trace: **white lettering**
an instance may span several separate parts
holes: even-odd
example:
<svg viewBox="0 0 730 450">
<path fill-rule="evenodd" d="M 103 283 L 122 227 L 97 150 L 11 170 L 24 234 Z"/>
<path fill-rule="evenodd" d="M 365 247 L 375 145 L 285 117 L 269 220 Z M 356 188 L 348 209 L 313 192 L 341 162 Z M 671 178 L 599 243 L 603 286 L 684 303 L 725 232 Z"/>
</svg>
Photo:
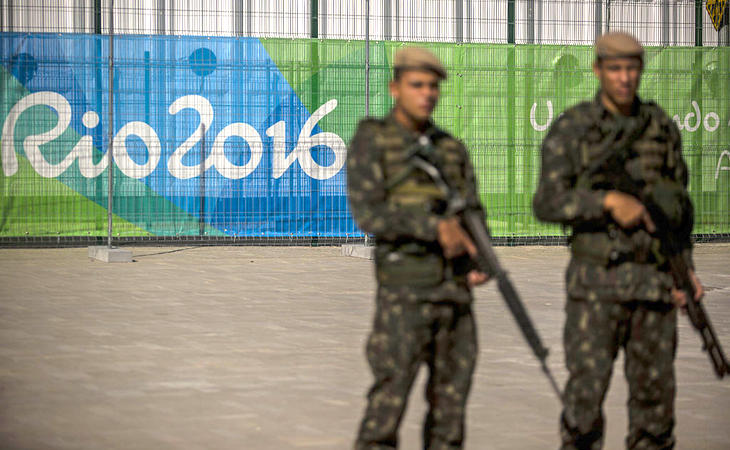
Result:
<svg viewBox="0 0 730 450">
<path fill-rule="evenodd" d="M 346 146 L 343 140 L 339 136 L 334 133 L 328 132 L 321 132 L 315 135 L 311 135 L 312 130 L 319 120 L 335 109 L 337 105 L 337 99 L 332 99 L 319 107 L 309 119 L 305 123 L 299 135 L 299 138 L 294 153 L 299 153 L 299 161 L 303 171 L 311 177 L 320 180 L 328 179 L 335 175 L 343 166 L 345 162 L 346 150 Z M 335 159 L 331 165 L 324 167 L 315 162 L 311 155 L 311 150 L 319 146 L 329 147 L 334 154 Z"/>
<path fill-rule="evenodd" d="M 675 123 L 677 127 L 680 131 L 684 129 L 684 125 L 683 125 L 679 116 L 680 115 L 675 114 L 672 119 Z"/>
<path fill-rule="evenodd" d="M 129 177 L 140 179 L 146 177 L 152 173 L 158 165 L 161 155 L 161 146 L 160 141 L 156 133 L 152 127 L 144 122 L 135 121 L 126 124 L 119 130 L 114 138 L 113 153 L 114 160 L 122 173 Z M 148 158 L 146 164 L 137 164 L 130 156 L 127 150 L 126 144 L 126 140 L 129 135 L 134 135 L 140 137 L 147 148 L 148 154 Z"/>
<path fill-rule="evenodd" d="M 323 132 L 311 135 L 314 128 L 319 121 L 337 107 L 337 99 L 332 99 L 319 107 L 305 123 L 300 132 L 296 146 L 290 154 L 286 155 L 285 140 L 286 130 L 284 121 L 278 122 L 267 129 L 266 134 L 272 137 L 274 142 L 273 177 L 278 179 L 292 165 L 294 161 L 298 160 L 301 168 L 309 176 L 315 179 L 322 180 L 330 178 L 336 174 L 344 166 L 346 153 L 346 146 L 343 140 L 335 133 Z M 312 158 L 311 151 L 316 147 L 329 147 L 334 154 L 335 160 L 328 166 L 321 166 Z"/>
<path fill-rule="evenodd" d="M 684 127 L 687 131 L 692 132 L 696 131 L 699 127 L 701 122 L 701 115 L 699 107 L 697 102 L 693 100 L 691 104 L 695 112 L 691 112 L 685 116 L 684 123 Z M 694 126 L 690 126 L 689 122 L 693 116 L 694 117 L 698 118 Z"/>
<path fill-rule="evenodd" d="M 730 165 L 726 166 L 722 166 L 721 164 L 724 156 L 728 158 L 728 163 L 730 163 L 730 151 L 723 151 L 720 156 L 717 164 L 715 176 L 715 180 L 719 179 L 719 174 L 721 170 L 726 171 L 730 171 Z"/>
<path fill-rule="evenodd" d="M 706 131 L 713 132 L 719 128 L 720 122 L 720 118 L 716 112 L 710 112 L 705 115 L 703 120 L 700 108 L 697 101 L 693 100 L 691 102 L 691 106 L 694 111 L 687 114 L 685 117 L 683 122 L 679 115 L 675 114 L 672 118 L 679 130 L 685 130 L 689 132 L 694 132 L 698 130 L 701 124 L 703 125 Z M 690 120 L 696 119 L 695 125 L 690 125 Z M 711 125 L 710 121 L 714 121 Z M 728 124 L 730 127 L 730 122 Z"/>
<path fill-rule="evenodd" d="M 242 123 L 232 123 L 223 128 L 217 136 L 213 145 L 213 149 L 210 158 L 217 171 L 223 176 L 230 179 L 238 179 L 246 177 L 258 167 L 263 155 L 263 144 L 260 136 L 254 127 L 248 124 Z M 248 144 L 250 151 L 250 157 L 248 161 L 245 165 L 239 166 L 235 165 L 228 160 L 224 153 L 224 145 L 227 139 L 232 136 L 237 136 L 243 138 Z"/>
<path fill-rule="evenodd" d="M 713 132 L 714 131 L 718 128 L 720 124 L 720 120 L 718 115 L 714 112 L 710 112 L 705 116 L 703 125 L 704 125 L 705 130 L 709 132 Z M 709 123 L 710 119 L 714 120 L 714 125 L 710 125 Z"/>
<path fill-rule="evenodd" d="M 536 120 L 536 113 L 537 103 L 533 103 L 530 112 L 530 122 L 533 128 L 537 131 L 544 131 L 548 129 L 552 121 L 553 117 L 553 105 L 551 101 L 547 100 L 548 117 L 546 122 L 542 125 L 538 124 Z"/>
<path fill-rule="evenodd" d="M 58 116 L 55 126 L 50 130 L 39 134 L 27 136 L 23 142 L 23 148 L 30 163 L 39 175 L 48 178 L 56 177 L 62 173 L 73 163 L 75 156 L 72 151 L 64 160 L 57 164 L 52 164 L 47 161 L 40 150 L 40 146 L 48 143 L 59 137 L 67 128 L 71 119 L 71 110 L 69 102 L 62 95 L 49 91 L 44 91 L 31 94 L 18 101 L 11 109 L 3 126 L 2 155 L 3 170 L 6 176 L 14 175 L 18 169 L 17 157 L 15 153 L 15 127 L 21 114 L 33 106 L 44 105 L 54 109 Z"/>
<path fill-rule="evenodd" d="M 167 163 L 168 170 L 172 176 L 181 179 L 189 179 L 200 175 L 201 171 L 213 167 L 225 178 L 238 179 L 248 176 L 258 167 L 263 157 L 264 147 L 261 137 L 254 127 L 245 123 L 232 123 L 224 127 L 215 138 L 210 154 L 204 161 L 192 166 L 184 165 L 182 161 L 187 153 L 201 141 L 213 121 L 214 113 L 212 106 L 206 98 L 198 95 L 189 95 L 178 98 L 170 106 L 168 112 L 173 116 L 185 109 L 193 109 L 199 113 L 199 122 L 196 129 L 170 156 Z M 96 177 L 106 170 L 108 163 L 105 157 L 94 163 L 94 150 L 92 136 L 83 135 L 61 162 L 52 164 L 44 157 L 40 147 L 60 137 L 69 127 L 72 112 L 68 100 L 59 94 L 51 91 L 31 94 L 21 99 L 12 107 L 3 125 L 1 155 L 4 174 L 10 176 L 18 172 L 18 163 L 14 143 L 16 126 L 20 116 L 31 107 L 41 105 L 49 107 L 57 113 L 57 122 L 51 130 L 29 136 L 22 141 L 25 155 L 36 172 L 43 177 L 51 178 L 59 176 L 77 160 L 81 175 L 87 178 Z M 345 163 L 346 145 L 337 134 L 329 132 L 312 133 L 318 122 L 337 107 L 337 99 L 332 99 L 318 108 L 302 127 L 295 148 L 286 155 L 286 123 L 281 121 L 266 129 L 266 134 L 273 138 L 273 178 L 279 178 L 296 160 L 308 176 L 321 180 L 331 178 L 341 170 Z M 149 176 L 158 167 L 162 154 L 162 148 L 159 137 L 153 128 L 145 122 L 134 121 L 123 125 L 113 138 L 113 158 L 122 173 L 129 177 L 139 179 Z M 245 139 L 250 151 L 250 157 L 244 165 L 233 164 L 225 154 L 225 142 L 235 136 Z M 138 164 L 130 154 L 126 141 L 129 136 L 138 136 L 146 146 L 147 158 L 146 163 Z M 326 167 L 318 164 L 312 156 L 312 149 L 326 147 L 334 154 L 334 161 Z M 86 128 L 95 128 L 100 124 L 97 112 L 87 111 L 80 120 Z"/>
<path fill-rule="evenodd" d="M 284 121 L 280 121 L 269 127 L 266 131 L 267 136 L 273 137 L 272 175 L 275 179 L 281 177 L 287 169 L 295 160 L 297 155 L 293 152 L 286 156 L 286 124 Z"/>
<path fill-rule="evenodd" d="M 187 166 L 182 163 L 183 157 L 201 140 L 203 125 L 207 131 L 212 123 L 214 113 L 212 106 L 206 98 L 198 95 L 187 95 L 179 98 L 173 102 L 169 108 L 169 113 L 174 116 L 181 111 L 188 108 L 196 110 L 200 116 L 200 123 L 194 132 L 173 152 L 168 161 L 168 171 L 175 177 L 181 179 L 189 179 L 200 175 L 200 163 L 193 166 Z M 204 163 L 206 168 L 212 165 L 207 159 Z"/>
<path fill-rule="evenodd" d="M 87 178 L 94 178 L 104 172 L 108 165 L 108 161 L 106 156 L 102 157 L 97 164 L 93 164 L 93 140 L 91 136 L 85 134 L 79 141 L 72 150 L 72 154 L 75 154 L 78 159 L 79 168 L 81 175 Z"/>
</svg>

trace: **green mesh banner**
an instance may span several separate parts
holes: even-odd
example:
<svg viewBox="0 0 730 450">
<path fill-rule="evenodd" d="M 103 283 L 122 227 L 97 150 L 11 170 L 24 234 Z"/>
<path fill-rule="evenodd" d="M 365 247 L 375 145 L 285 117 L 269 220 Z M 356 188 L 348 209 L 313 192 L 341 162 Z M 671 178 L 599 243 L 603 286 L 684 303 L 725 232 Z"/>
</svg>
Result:
<svg viewBox="0 0 730 450">
<path fill-rule="evenodd" d="M 438 124 L 463 140 L 469 149 L 477 173 L 480 193 L 488 212 L 490 225 L 495 236 L 541 236 L 562 234 L 561 228 L 537 222 L 532 213 L 531 203 L 539 175 L 541 142 L 551 122 L 567 107 L 594 97 L 598 84 L 592 73 L 593 51 L 589 46 L 556 46 L 460 44 L 419 44 L 433 50 L 447 66 L 450 76 L 442 86 L 441 99 L 435 115 Z M 696 210 L 695 233 L 730 233 L 730 59 L 730 48 L 649 48 L 639 96 L 658 102 L 680 127 L 683 140 L 684 156 L 690 168 L 690 191 Z M 267 40 L 263 43 L 306 106 L 311 108 L 325 98 L 338 98 L 344 107 L 340 114 L 327 117 L 326 126 L 350 138 L 359 117 L 364 114 L 365 46 L 362 41 L 293 41 Z M 376 42 L 370 44 L 370 115 L 382 116 L 392 106 L 387 91 L 393 53 L 408 43 Z"/>
</svg>

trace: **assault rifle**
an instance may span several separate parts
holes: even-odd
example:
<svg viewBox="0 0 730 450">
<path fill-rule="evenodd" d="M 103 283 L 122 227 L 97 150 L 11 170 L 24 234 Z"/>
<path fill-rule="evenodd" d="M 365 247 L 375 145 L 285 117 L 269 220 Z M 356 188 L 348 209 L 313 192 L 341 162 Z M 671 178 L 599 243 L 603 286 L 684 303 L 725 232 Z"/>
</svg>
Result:
<svg viewBox="0 0 730 450">
<path fill-rule="evenodd" d="M 694 328 L 700 335 L 703 342 L 703 350 L 707 352 L 717 376 L 721 379 L 726 375 L 730 375 L 730 366 L 705 310 L 701 302 L 694 299 L 696 292 L 689 274 L 689 268 L 673 236 L 665 229 L 661 223 L 662 214 L 652 202 L 646 202 L 646 206 L 657 227 L 657 234 L 660 238 L 663 246 L 666 250 L 670 271 L 676 287 L 685 293 L 687 298 L 686 305 L 687 314 Z"/>
<path fill-rule="evenodd" d="M 687 300 L 685 309 L 692 325 L 700 335 L 703 342 L 703 350 L 707 351 L 717 377 L 721 379 L 726 375 L 730 375 L 730 366 L 701 301 L 694 300 L 696 292 L 689 274 L 689 267 L 682 253 L 682 247 L 674 232 L 681 223 L 681 219 L 676 217 L 672 220 L 669 215 L 674 203 L 682 201 L 683 196 L 675 194 L 678 187 L 666 182 L 659 183 L 651 189 L 647 189 L 643 182 L 637 181 L 626 171 L 625 162 L 630 154 L 632 145 L 648 125 L 648 118 L 640 118 L 637 126 L 625 133 L 625 137 L 615 142 L 618 127 L 599 145 L 603 148 L 588 169 L 589 176 L 601 169 L 609 175 L 603 180 L 608 184 L 594 187 L 605 189 L 614 189 L 634 196 L 644 205 L 656 227 L 654 234 L 661 243 L 661 255 L 666 259 L 675 287 L 685 293 Z M 687 201 L 684 208 L 691 208 L 691 204 Z M 685 224 L 685 228 L 691 229 L 691 224 Z"/>
<path fill-rule="evenodd" d="M 655 199 L 655 192 L 640 190 L 636 184 L 628 189 L 619 182 L 618 190 L 634 195 L 643 203 L 656 227 L 655 236 L 661 241 L 661 251 L 667 262 L 675 287 L 686 294 L 686 311 L 691 323 L 700 336 L 703 342 L 702 349 L 707 352 L 717 377 L 721 379 L 726 375 L 730 375 L 730 366 L 703 305 L 700 300 L 695 300 L 696 291 L 689 274 L 689 267 L 682 252 L 682 246 L 673 232 L 672 224 L 660 202 Z"/>
<path fill-rule="evenodd" d="M 467 209 L 466 201 L 455 189 L 451 189 L 436 166 L 420 153 L 422 149 L 428 147 L 429 142 L 421 142 L 410 155 L 408 173 L 417 168 L 429 175 L 437 186 L 447 198 L 445 214 L 450 215 L 458 215 L 465 229 L 471 237 L 478 251 L 478 256 L 474 258 L 477 266 L 480 271 L 496 279 L 498 288 L 513 317 L 516 321 L 524 337 L 541 365 L 541 369 L 547 378 L 553 390 L 561 402 L 566 415 L 564 419 L 569 426 L 574 427 L 575 422 L 565 407 L 564 397 L 554 377 L 547 364 L 548 349 L 544 345 L 514 286 L 494 253 L 491 240 L 487 232 L 483 217 L 478 212 Z M 396 177 L 397 182 L 402 181 L 408 174 L 404 173 Z"/>
</svg>

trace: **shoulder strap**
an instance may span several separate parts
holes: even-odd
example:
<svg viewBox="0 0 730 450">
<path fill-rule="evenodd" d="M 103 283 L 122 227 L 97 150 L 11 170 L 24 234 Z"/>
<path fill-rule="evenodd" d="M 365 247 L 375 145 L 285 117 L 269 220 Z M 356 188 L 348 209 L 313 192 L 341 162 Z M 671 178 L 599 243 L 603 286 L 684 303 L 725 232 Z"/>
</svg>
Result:
<svg viewBox="0 0 730 450">
<path fill-rule="evenodd" d="M 593 174 L 602 167 L 610 160 L 615 158 L 618 161 L 622 162 L 629 158 L 631 149 L 633 145 L 642 135 L 651 122 L 651 118 L 649 114 L 640 113 L 639 115 L 629 118 L 621 123 L 615 123 L 608 134 L 598 145 L 601 149 L 598 157 L 587 167 L 588 174 Z"/>
</svg>

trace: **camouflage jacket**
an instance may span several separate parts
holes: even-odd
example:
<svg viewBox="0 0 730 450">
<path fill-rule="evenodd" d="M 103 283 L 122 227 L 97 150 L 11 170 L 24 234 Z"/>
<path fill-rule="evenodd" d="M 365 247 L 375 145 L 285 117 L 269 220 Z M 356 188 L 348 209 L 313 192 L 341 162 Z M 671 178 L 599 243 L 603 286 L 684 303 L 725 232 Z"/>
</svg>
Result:
<svg viewBox="0 0 730 450">
<path fill-rule="evenodd" d="M 347 180 L 349 200 L 353 215 L 360 229 L 376 237 L 375 263 L 376 275 L 379 285 L 391 291 L 400 291 L 408 298 L 431 301 L 448 300 L 469 303 L 471 296 L 464 277 L 474 266 L 468 258 L 445 259 L 437 239 L 437 223 L 444 218 L 443 209 L 446 196 L 424 171 L 412 168 L 409 158 L 427 136 L 429 159 L 439 170 L 451 189 L 457 189 L 469 208 L 478 210 L 483 214 L 477 195 L 473 170 L 466 149 L 458 140 L 431 124 L 422 136 L 405 129 L 391 115 L 381 119 L 367 118 L 361 121 L 351 142 L 347 157 Z"/>
<path fill-rule="evenodd" d="M 569 295 L 576 298 L 624 301 L 637 300 L 670 302 L 669 292 L 672 281 L 659 247 L 660 242 L 641 227 L 630 230 L 621 229 L 603 208 L 603 200 L 607 191 L 614 189 L 632 193 L 621 188 L 618 174 L 629 174 L 631 180 L 638 180 L 643 188 L 639 193 L 655 188 L 673 187 L 681 201 L 670 200 L 677 216 L 674 234 L 679 236 L 685 257 L 691 267 L 691 248 L 692 208 L 686 189 L 688 177 L 686 165 L 682 157 L 679 131 L 673 121 L 654 103 L 635 100 L 633 114 L 627 117 L 612 114 L 602 104 L 599 93 L 593 101 L 579 104 L 565 111 L 552 126 L 542 144 L 542 168 L 538 189 L 533 200 L 535 214 L 539 219 L 572 227 L 571 246 L 572 257 L 567 273 L 566 282 Z M 611 170 L 610 160 L 619 170 Z M 595 164 L 608 161 L 604 166 Z"/>
</svg>

